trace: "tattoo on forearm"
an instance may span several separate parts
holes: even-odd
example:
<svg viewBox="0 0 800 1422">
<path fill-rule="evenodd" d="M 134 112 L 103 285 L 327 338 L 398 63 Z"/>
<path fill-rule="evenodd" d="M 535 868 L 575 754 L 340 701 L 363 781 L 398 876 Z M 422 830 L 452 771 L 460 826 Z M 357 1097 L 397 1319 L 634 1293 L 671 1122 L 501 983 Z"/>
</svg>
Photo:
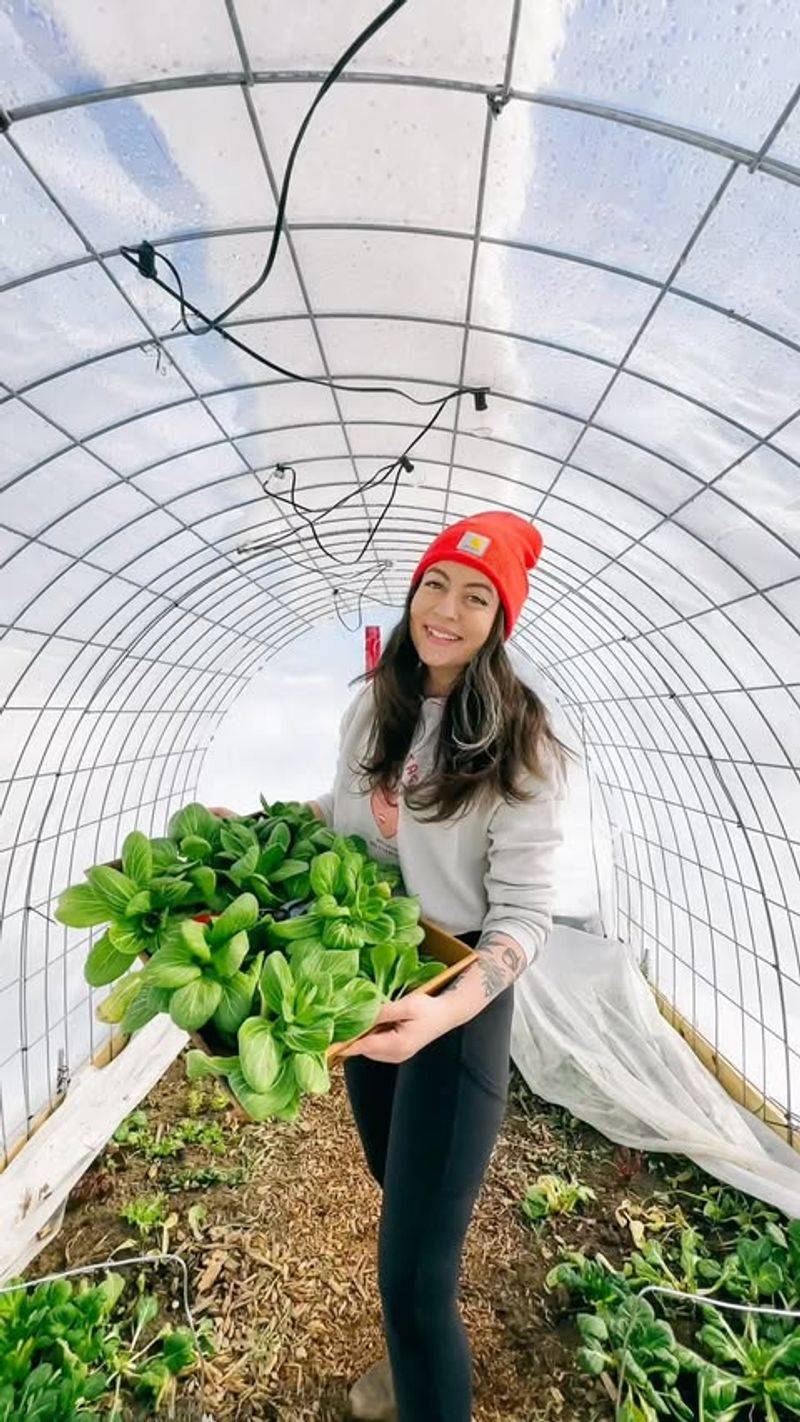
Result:
<svg viewBox="0 0 800 1422">
<path fill-rule="evenodd" d="M 527 960 L 521 949 L 504 934 L 489 931 L 482 936 L 475 948 L 475 952 L 479 955 L 477 968 L 480 973 L 487 1003 L 493 999 L 516 979 L 525 967 Z M 442 989 L 440 996 L 459 989 L 462 978 L 456 977 Z"/>
<path fill-rule="evenodd" d="M 483 935 L 476 947 L 476 951 L 480 956 L 480 962 L 487 1001 L 491 1000 L 513 982 L 526 965 L 525 955 L 517 945 L 504 935 L 490 931 Z"/>
</svg>

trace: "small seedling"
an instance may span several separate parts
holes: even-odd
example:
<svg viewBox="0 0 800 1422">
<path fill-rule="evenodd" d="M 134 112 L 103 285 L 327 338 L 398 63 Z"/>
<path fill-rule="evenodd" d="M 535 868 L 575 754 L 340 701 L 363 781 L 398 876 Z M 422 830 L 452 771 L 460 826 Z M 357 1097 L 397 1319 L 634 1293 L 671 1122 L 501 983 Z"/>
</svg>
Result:
<svg viewBox="0 0 800 1422">
<path fill-rule="evenodd" d="M 550 1216 L 572 1214 L 578 1207 L 597 1199 L 594 1190 L 573 1179 L 567 1179 L 557 1175 L 547 1174 L 539 1176 L 532 1186 L 528 1187 L 522 1203 L 522 1209 L 529 1219 L 537 1222 Z"/>
<path fill-rule="evenodd" d="M 135 1227 L 143 1238 L 166 1226 L 168 1217 L 166 1196 L 161 1192 L 151 1196 L 140 1196 L 121 1208 L 120 1217 L 126 1223 Z"/>
</svg>

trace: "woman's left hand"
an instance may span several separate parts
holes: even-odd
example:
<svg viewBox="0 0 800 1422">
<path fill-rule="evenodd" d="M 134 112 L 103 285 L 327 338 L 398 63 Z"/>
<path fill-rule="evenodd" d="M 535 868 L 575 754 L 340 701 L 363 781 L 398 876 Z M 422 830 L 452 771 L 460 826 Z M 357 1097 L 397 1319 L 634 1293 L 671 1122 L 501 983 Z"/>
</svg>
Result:
<svg viewBox="0 0 800 1422">
<path fill-rule="evenodd" d="M 399 1064 L 411 1057 L 420 1049 L 447 1031 L 452 1025 L 442 1003 L 427 993 L 415 992 L 399 999 L 385 1002 L 371 1030 L 341 1053 L 340 1060 L 362 1055 L 376 1061 Z"/>
</svg>

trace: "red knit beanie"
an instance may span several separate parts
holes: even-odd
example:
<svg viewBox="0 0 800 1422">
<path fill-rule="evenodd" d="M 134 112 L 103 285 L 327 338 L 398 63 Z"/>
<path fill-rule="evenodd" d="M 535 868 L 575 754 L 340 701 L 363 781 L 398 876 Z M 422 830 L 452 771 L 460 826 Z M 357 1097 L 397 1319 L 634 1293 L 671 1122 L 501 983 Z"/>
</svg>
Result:
<svg viewBox="0 0 800 1422">
<path fill-rule="evenodd" d="M 529 592 L 528 571 L 536 565 L 543 546 L 543 540 L 537 528 L 519 516 L 508 512 L 487 511 L 453 524 L 436 537 L 427 549 L 412 575 L 411 585 L 414 589 L 429 566 L 440 561 L 455 561 L 478 569 L 493 583 L 499 595 L 505 613 L 505 640 L 509 637 Z"/>
</svg>

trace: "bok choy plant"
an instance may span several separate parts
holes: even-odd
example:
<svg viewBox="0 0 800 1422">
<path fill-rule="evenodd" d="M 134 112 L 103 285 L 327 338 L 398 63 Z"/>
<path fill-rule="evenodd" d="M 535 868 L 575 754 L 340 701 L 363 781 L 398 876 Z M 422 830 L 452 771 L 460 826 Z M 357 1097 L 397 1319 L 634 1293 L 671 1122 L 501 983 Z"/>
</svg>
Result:
<svg viewBox="0 0 800 1422">
<path fill-rule="evenodd" d="M 91 948 L 83 970 L 87 981 L 93 987 L 106 985 L 121 976 L 141 953 L 153 953 L 169 940 L 174 927 L 176 910 L 185 908 L 193 893 L 193 887 L 188 878 L 168 872 L 174 861 L 169 854 L 135 829 L 126 838 L 123 845 L 121 870 L 102 863 L 87 870 L 87 883 L 70 886 L 61 893 L 55 912 L 57 921 L 70 927 L 81 928 L 108 925 L 107 929 Z"/>
<path fill-rule="evenodd" d="M 254 1120 L 273 1118 L 292 1120 L 297 1117 L 302 1093 L 326 1093 L 330 1087 L 326 1053 L 333 1041 L 345 1041 L 369 1029 L 377 1018 L 383 997 L 376 985 L 358 977 L 358 953 L 353 950 L 327 950 L 310 945 L 298 946 L 291 963 L 278 949 L 268 956 L 259 976 L 260 1013 L 242 1022 L 238 1032 L 238 1056 L 209 1056 L 197 1050 L 187 1053 L 187 1074 L 191 1081 L 206 1075 L 223 1075 L 240 1103 Z"/>
</svg>

